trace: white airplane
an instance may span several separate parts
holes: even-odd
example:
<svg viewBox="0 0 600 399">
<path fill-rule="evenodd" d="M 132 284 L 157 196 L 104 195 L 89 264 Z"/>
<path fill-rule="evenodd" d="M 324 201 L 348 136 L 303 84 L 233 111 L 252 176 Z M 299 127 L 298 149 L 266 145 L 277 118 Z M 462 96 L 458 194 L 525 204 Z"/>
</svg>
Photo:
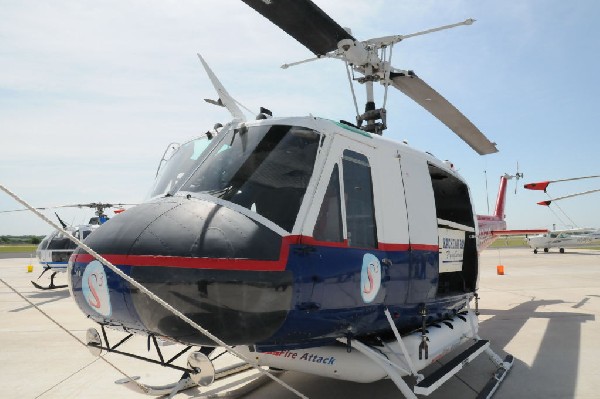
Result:
<svg viewBox="0 0 600 399">
<path fill-rule="evenodd" d="M 556 230 L 527 238 L 528 245 L 537 253 L 539 248 L 543 248 L 544 252 L 549 252 L 549 248 L 559 248 L 559 253 L 564 253 L 565 248 L 577 248 L 600 244 L 600 229 L 590 228 L 574 228 L 576 229 Z M 532 190 L 543 190 L 545 193 L 549 184 L 554 183 L 595 178 L 600 178 L 599 174 L 593 176 L 589 176 L 547 181 L 525 184 L 524 188 Z M 538 202 L 538 205 L 546 206 L 550 207 L 551 203 L 566 199 L 598 192 L 600 192 L 600 189 L 595 189 L 568 195 Z"/>
<path fill-rule="evenodd" d="M 583 228 L 581 229 L 575 229 L 554 231 L 530 237 L 527 237 L 527 243 L 532 248 L 534 253 L 538 254 L 538 249 L 542 249 L 548 253 L 550 248 L 559 248 L 559 253 L 564 253 L 565 248 L 571 248 L 584 247 L 597 244 L 600 244 L 600 229 Z"/>
</svg>

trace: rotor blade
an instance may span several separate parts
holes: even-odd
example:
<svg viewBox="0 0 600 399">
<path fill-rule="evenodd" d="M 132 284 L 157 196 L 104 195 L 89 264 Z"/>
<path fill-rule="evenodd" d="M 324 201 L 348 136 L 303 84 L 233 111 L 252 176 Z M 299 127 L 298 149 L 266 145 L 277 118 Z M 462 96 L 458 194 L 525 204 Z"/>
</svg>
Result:
<svg viewBox="0 0 600 399">
<path fill-rule="evenodd" d="M 134 206 L 138 204 L 124 203 L 86 203 L 84 204 L 73 204 L 50 206 L 33 208 L 39 210 L 46 210 L 60 208 L 70 208 L 68 207 L 77 208 L 85 208 L 83 207 L 92 208 L 99 208 L 97 207 L 106 208 L 110 208 L 126 206 Z M 4 213 L 25 211 L 29 211 L 29 209 L 23 208 L 24 209 L 8 210 L 0 211 L 0 213 Z"/>
<path fill-rule="evenodd" d="M 275 24 L 307 48 L 316 55 L 320 56 L 337 49 L 338 41 L 345 39 L 355 40 L 352 36 L 321 9 L 310 0 L 241 0 L 245 3 Z"/>
<path fill-rule="evenodd" d="M 29 209 L 25 208 L 24 209 L 6 210 L 0 211 L 0 213 L 10 213 L 14 212 L 29 211 Z M 44 210 L 48 208 L 34 208 L 40 210 Z"/>
<path fill-rule="evenodd" d="M 226 107 L 231 114 L 234 119 L 241 121 L 245 121 L 246 117 L 241 110 L 237 105 L 235 100 L 230 95 L 222 84 L 210 68 L 202 56 L 198 53 L 197 55 L 203 66 L 214 88 L 217 92 L 219 96 L 219 102 Z"/>
<path fill-rule="evenodd" d="M 29 211 L 29 209 L 27 208 L 22 208 L 24 209 L 6 210 L 0 211 L 0 213 L 9 213 L 14 212 Z M 46 207 L 37 207 L 33 209 L 40 210 L 47 210 L 56 208 L 62 206 L 50 206 Z"/>
<path fill-rule="evenodd" d="M 55 206 L 51 208 L 65 208 L 69 207 L 84 208 L 84 207 L 91 208 L 109 208 L 125 206 L 133 206 L 138 204 L 115 203 L 84 203 L 82 204 L 72 204 L 56 206 Z"/>
<path fill-rule="evenodd" d="M 537 203 L 539 205 L 548 206 L 553 202 L 558 201 L 560 200 L 574 197 L 588 194 L 598 192 L 600 192 L 600 189 L 594 189 L 596 190 L 591 190 L 579 193 L 573 194 L 544 201 L 541 201 Z"/>
<path fill-rule="evenodd" d="M 471 122 L 457 109 L 449 102 L 426 83 L 414 74 L 409 75 L 403 74 L 391 74 L 392 85 L 423 107 L 448 127 L 480 155 L 484 155 L 498 152 L 496 144 L 492 142 Z"/>
<path fill-rule="evenodd" d="M 571 181 L 586 179 L 595 178 L 599 178 L 600 176 L 600 175 L 595 175 L 593 176 L 589 176 L 573 178 L 562 179 L 550 181 L 546 181 L 524 184 L 524 188 L 532 190 L 541 190 L 546 191 L 548 185 L 552 183 Z"/>
</svg>

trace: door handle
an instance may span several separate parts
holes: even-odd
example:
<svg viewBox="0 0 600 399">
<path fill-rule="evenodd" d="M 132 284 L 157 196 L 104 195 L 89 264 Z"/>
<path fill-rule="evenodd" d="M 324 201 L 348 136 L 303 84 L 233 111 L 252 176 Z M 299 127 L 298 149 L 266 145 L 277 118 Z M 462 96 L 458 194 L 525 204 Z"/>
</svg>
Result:
<svg viewBox="0 0 600 399">
<path fill-rule="evenodd" d="M 392 266 L 393 262 L 388 258 L 383 258 L 382 260 L 381 258 L 382 272 L 382 282 L 387 281 L 389 281 L 391 278 L 389 271 L 389 268 Z"/>
</svg>

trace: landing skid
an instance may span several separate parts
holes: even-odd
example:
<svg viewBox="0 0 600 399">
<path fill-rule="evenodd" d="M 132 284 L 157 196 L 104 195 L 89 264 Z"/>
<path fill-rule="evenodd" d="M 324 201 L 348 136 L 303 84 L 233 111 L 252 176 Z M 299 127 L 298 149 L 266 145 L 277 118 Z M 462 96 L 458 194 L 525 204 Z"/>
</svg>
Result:
<svg viewBox="0 0 600 399">
<path fill-rule="evenodd" d="M 95 329 L 89 329 L 87 335 L 87 346 L 94 355 L 98 356 L 104 351 L 123 355 L 181 371 L 183 375 L 178 381 L 171 384 L 156 386 L 143 383 L 132 377 L 118 382 L 131 389 L 153 396 L 165 395 L 172 397 L 184 390 L 195 388 L 201 391 L 194 393 L 195 397 L 235 397 L 246 393 L 273 378 L 264 374 L 266 370 L 274 371 L 290 370 L 356 382 L 372 382 L 387 378 L 391 380 L 406 399 L 417 399 L 417 395 L 428 396 L 480 355 L 485 354 L 497 367 L 490 380 L 479 394 L 478 399 L 490 399 L 513 366 L 514 358 L 509 355 L 503 360 L 490 347 L 489 341 L 481 339 L 478 335 L 478 314 L 470 309 L 468 298 L 466 305 L 466 310 L 437 323 L 433 323 L 409 334 L 400 336 L 389 310 L 384 309 L 394 336 L 376 340 L 363 340 L 345 337 L 337 340 L 342 344 L 316 347 L 308 350 L 293 350 L 278 352 L 260 352 L 248 347 L 236 347 L 237 353 L 225 363 L 217 362 L 221 368 L 216 370 L 213 362 L 228 352 L 206 347 L 189 354 L 186 367 L 177 366 L 174 361 L 193 347 L 189 346 L 168 360 L 164 358 L 155 336 L 148 336 L 148 348 L 152 342 L 161 361 L 131 353 L 122 352 L 118 348 L 134 334 L 129 335 L 114 345 L 109 344 L 105 328 L 102 324 L 102 336 Z M 470 342 L 469 346 L 426 378 L 419 372 L 439 359 L 448 359 L 449 353 Z M 414 377 L 417 383 L 413 387 L 404 380 L 408 376 Z M 256 359 L 256 363 L 250 366 L 239 359 Z M 423 319 L 428 314 L 424 310 Z M 327 367 L 335 362 L 335 367 Z M 299 397 L 305 397 L 295 391 Z"/>
<path fill-rule="evenodd" d="M 392 321 L 388 310 L 385 311 L 391 327 L 402 350 L 397 353 L 393 352 L 393 357 L 384 355 L 381 351 L 377 351 L 361 342 L 353 340 L 350 345 L 366 356 L 385 371 L 387 375 L 407 399 L 417 399 L 417 395 L 428 396 L 440 387 L 453 376 L 481 354 L 485 353 L 492 362 L 496 364 L 497 369 L 476 399 L 488 399 L 492 397 L 513 365 L 514 359 L 512 355 L 507 355 L 504 360 L 491 350 L 489 341 L 481 339 L 477 334 L 476 318 L 470 315 L 470 310 L 467 303 L 468 312 L 461 319 L 468 320 L 471 326 L 471 333 L 469 339 L 473 341 L 472 345 L 447 362 L 444 366 L 425 378 L 419 372 L 410 359 L 416 354 L 409 354 L 406 349 L 406 345 L 402 342 L 404 338 L 400 337 Z M 407 373 L 416 378 L 417 383 L 412 389 L 403 378 Z M 394 357 L 405 360 L 400 364 L 396 364 L 390 360 Z M 424 341 L 430 346 L 435 343 L 426 337 Z"/>
<path fill-rule="evenodd" d="M 271 380 L 271 379 L 248 366 L 244 364 L 215 371 L 215 381 L 210 385 L 210 389 L 203 388 L 201 394 L 193 396 L 199 398 L 208 398 L 221 397 L 234 398 L 242 396 L 258 388 Z M 165 396 L 170 399 L 180 392 L 195 388 L 201 388 L 198 384 L 194 382 L 192 378 L 188 373 L 184 373 L 179 381 L 174 383 L 158 386 L 151 385 L 125 378 L 114 382 L 117 384 L 121 384 L 129 389 L 138 393 L 143 393 L 150 396 Z M 282 373 L 282 371 L 275 372 L 271 371 L 272 374 Z"/>
<path fill-rule="evenodd" d="M 513 355 L 507 355 L 505 358 L 502 366 L 498 368 L 498 369 L 490 379 L 484 388 L 477 397 L 477 399 L 487 399 L 491 398 L 498 388 L 512 367 L 514 360 Z"/>
<path fill-rule="evenodd" d="M 124 386 L 136 392 L 154 396 L 166 396 L 171 398 L 179 392 L 193 388 L 199 388 L 203 389 L 201 397 L 234 397 L 242 395 L 269 381 L 271 379 L 252 366 L 235 358 L 231 359 L 228 365 L 216 370 L 212 362 L 227 352 L 218 353 L 218 349 L 210 347 L 202 347 L 197 351 L 189 354 L 186 367 L 177 366 L 174 361 L 190 350 L 190 345 L 169 359 L 165 359 L 155 336 L 148 336 L 148 351 L 152 342 L 160 361 L 146 357 L 118 350 L 120 346 L 134 335 L 130 334 L 114 345 L 110 345 L 104 325 L 102 325 L 102 335 L 96 330 L 90 327 L 86 334 L 87 347 L 94 356 L 100 356 L 103 351 L 119 354 L 184 372 L 177 382 L 164 385 L 152 385 L 141 382 L 138 377 L 131 377 L 122 379 L 115 382 Z M 270 374 L 280 373 L 280 370 L 271 370 Z M 210 391 L 203 390 L 210 387 Z M 209 358 L 212 354 L 213 358 Z"/>
<path fill-rule="evenodd" d="M 44 287 L 33 281 L 31 281 L 31 282 L 35 288 L 42 290 L 50 290 L 64 288 L 68 287 L 68 285 L 58 285 L 54 284 L 54 279 L 57 273 L 55 270 L 51 275 L 50 278 L 50 285 Z M 44 271 L 39 275 L 38 279 L 47 271 L 52 269 L 48 267 L 44 269 Z"/>
</svg>

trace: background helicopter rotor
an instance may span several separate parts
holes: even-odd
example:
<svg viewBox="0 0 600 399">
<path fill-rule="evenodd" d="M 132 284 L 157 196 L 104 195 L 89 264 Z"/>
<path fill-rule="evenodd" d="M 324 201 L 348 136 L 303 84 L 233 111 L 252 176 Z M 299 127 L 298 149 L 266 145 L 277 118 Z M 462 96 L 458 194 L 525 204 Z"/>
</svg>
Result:
<svg viewBox="0 0 600 399">
<path fill-rule="evenodd" d="M 133 206 L 138 204 L 124 203 L 113 203 L 91 202 L 93 203 L 70 204 L 53 206 L 43 207 L 37 207 L 34 209 L 41 210 L 47 210 L 61 208 L 90 208 L 95 209 L 95 214 L 98 216 L 105 216 L 104 210 L 110 208 L 120 208 L 124 206 Z M 1 213 L 19 212 L 23 211 L 27 211 L 30 209 L 24 208 L 25 209 L 5 210 L 0 212 Z M 61 222 L 61 224 L 65 222 Z"/>
</svg>

